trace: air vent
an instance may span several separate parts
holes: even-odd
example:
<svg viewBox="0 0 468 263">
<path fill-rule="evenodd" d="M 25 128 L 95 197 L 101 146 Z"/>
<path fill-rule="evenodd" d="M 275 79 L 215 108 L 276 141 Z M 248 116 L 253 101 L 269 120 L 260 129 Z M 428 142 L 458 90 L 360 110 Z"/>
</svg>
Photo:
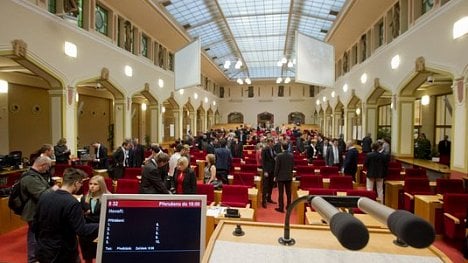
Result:
<svg viewBox="0 0 468 263">
<path fill-rule="evenodd" d="M 188 24 L 183 25 L 183 27 L 186 31 L 187 30 L 191 28 L 191 26 L 188 22 Z"/>
<path fill-rule="evenodd" d="M 166 7 L 172 4 L 172 2 L 170 1 L 166 1 L 162 2 L 162 4 L 165 8 Z"/>
<path fill-rule="evenodd" d="M 323 33 L 328 33 L 328 30 L 324 29 L 321 29 L 320 32 Z"/>
<path fill-rule="evenodd" d="M 339 12 L 334 10 L 330 10 L 329 14 L 335 16 L 337 16 Z"/>
</svg>

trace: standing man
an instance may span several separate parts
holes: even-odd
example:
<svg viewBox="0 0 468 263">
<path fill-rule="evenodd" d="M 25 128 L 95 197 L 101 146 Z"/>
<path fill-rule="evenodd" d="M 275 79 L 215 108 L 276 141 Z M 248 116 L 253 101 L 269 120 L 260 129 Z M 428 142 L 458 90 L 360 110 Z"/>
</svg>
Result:
<svg viewBox="0 0 468 263">
<path fill-rule="evenodd" d="M 230 151 L 227 147 L 227 142 L 224 138 L 219 141 L 220 147 L 215 149 L 216 164 L 215 165 L 216 169 L 216 173 L 217 179 L 222 181 L 223 184 L 228 184 L 228 174 L 230 170 L 232 162 L 232 156 Z"/>
<path fill-rule="evenodd" d="M 279 212 L 284 213 L 284 199 L 283 201 L 284 189 L 286 192 L 286 209 L 288 209 L 291 203 L 291 185 L 293 174 L 294 158 L 291 152 L 287 151 L 288 145 L 287 143 L 283 143 L 282 148 L 283 146 L 283 152 L 277 155 L 275 164 L 274 177 L 278 185 L 279 194 L 278 197 L 278 208 L 274 209 Z"/>
<path fill-rule="evenodd" d="M 78 247 L 77 235 L 93 240 L 98 236 L 98 223 L 85 223 L 84 217 L 80 202 L 73 196 L 82 187 L 83 181 L 87 176 L 84 172 L 78 169 L 70 168 L 64 172 L 62 188 L 55 191 L 46 193 L 41 196 L 37 206 L 37 210 L 34 222 L 34 228 L 38 246 L 37 255 L 38 262 L 80 262 Z"/>
<path fill-rule="evenodd" d="M 93 160 L 94 164 L 94 167 L 98 169 L 107 169 L 108 167 L 107 159 L 108 159 L 107 153 L 107 149 L 105 146 L 98 142 L 96 142 L 91 145 L 95 148 L 95 159 Z"/>
<path fill-rule="evenodd" d="M 362 140 L 362 151 L 363 153 L 367 153 L 371 151 L 372 140 L 371 135 L 372 134 L 368 133 L 367 134 Z"/>
<path fill-rule="evenodd" d="M 263 171 L 262 186 L 262 207 L 265 208 L 267 207 L 267 202 L 274 204 L 277 204 L 271 198 L 272 190 L 274 186 L 274 179 L 275 159 L 276 155 L 274 149 L 273 151 L 274 142 L 272 138 L 268 138 L 266 141 L 266 145 L 262 151 L 262 167 Z"/>
<path fill-rule="evenodd" d="M 133 141 L 133 148 L 131 152 L 131 162 L 130 166 L 133 167 L 141 167 L 143 163 L 144 159 L 144 148 L 142 144 L 139 144 L 139 140 L 138 138 L 134 138 Z"/>
<path fill-rule="evenodd" d="M 27 200 L 22 213 L 21 218 L 28 223 L 27 243 L 28 263 L 37 262 L 36 254 L 37 246 L 36 240 L 33 231 L 33 220 L 36 213 L 36 208 L 39 198 L 46 192 L 57 190 L 58 186 L 54 185 L 51 189 L 46 179 L 43 175 L 49 170 L 52 162 L 48 156 L 40 156 L 35 159 L 33 166 L 23 174 L 20 180 L 21 188 L 21 196 L 23 200 Z"/>
<path fill-rule="evenodd" d="M 448 135 L 444 135 L 444 139 L 439 142 L 438 145 L 438 149 L 440 156 L 440 163 L 448 165 L 450 164 L 451 145 L 451 143 L 448 139 Z"/>
<path fill-rule="evenodd" d="M 110 172 L 110 176 L 114 181 L 123 177 L 125 172 L 125 167 L 129 167 L 129 150 L 132 146 L 129 140 L 125 140 L 122 144 L 113 154 L 113 168 L 111 174 Z"/>
<path fill-rule="evenodd" d="M 383 182 L 387 172 L 388 163 L 389 159 L 389 154 L 384 153 L 379 143 L 372 143 L 372 152 L 368 153 L 364 165 L 367 169 L 366 184 L 366 188 L 369 192 L 374 190 L 374 185 L 376 182 L 377 188 L 377 194 L 379 202 L 383 203 Z"/>
<path fill-rule="evenodd" d="M 347 150 L 344 161 L 343 162 L 343 171 L 344 175 L 348 175 L 353 177 L 353 181 L 356 181 L 356 176 L 358 160 L 358 152 L 354 145 L 352 140 L 348 140 L 346 145 L 348 150 Z"/>
<path fill-rule="evenodd" d="M 143 168 L 141 181 L 140 188 L 139 192 L 143 194 L 168 194 L 172 193 L 166 187 L 165 181 L 167 174 L 163 174 L 164 169 L 163 171 L 162 167 L 166 166 L 169 161 L 169 156 L 165 153 L 159 153 L 159 147 L 152 147 L 152 155 L 148 161 Z"/>
</svg>

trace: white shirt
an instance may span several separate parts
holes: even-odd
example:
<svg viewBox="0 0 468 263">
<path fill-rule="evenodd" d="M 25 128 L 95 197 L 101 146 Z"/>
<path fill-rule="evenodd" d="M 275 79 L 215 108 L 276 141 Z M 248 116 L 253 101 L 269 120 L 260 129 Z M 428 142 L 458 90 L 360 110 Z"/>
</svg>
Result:
<svg viewBox="0 0 468 263">
<path fill-rule="evenodd" d="M 339 164 L 339 151 L 337 146 L 333 146 L 334 162 L 334 164 Z"/>
<path fill-rule="evenodd" d="M 178 159 L 182 157 L 181 156 L 180 152 L 176 152 L 170 157 L 169 162 L 169 169 L 168 174 L 169 176 L 173 176 L 175 168 L 176 168 Z"/>
</svg>

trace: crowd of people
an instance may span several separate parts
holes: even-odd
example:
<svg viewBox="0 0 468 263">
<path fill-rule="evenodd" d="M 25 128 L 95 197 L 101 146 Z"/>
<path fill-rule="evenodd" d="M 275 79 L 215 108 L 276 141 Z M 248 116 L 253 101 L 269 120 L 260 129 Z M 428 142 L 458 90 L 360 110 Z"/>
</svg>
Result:
<svg viewBox="0 0 468 263">
<path fill-rule="evenodd" d="M 241 127 L 234 130 L 212 130 L 194 137 L 189 133 L 182 139 L 174 142 L 171 156 L 157 144 L 152 144 L 147 150 L 135 139 L 126 139 L 110 156 L 106 147 L 98 142 L 92 144 L 94 151 L 92 162 L 95 169 L 108 169 L 109 175 L 113 180 L 122 178 L 127 167 L 142 167 L 141 181 L 139 192 L 143 194 L 197 194 L 197 179 L 194 171 L 190 166 L 190 153 L 191 149 L 204 151 L 206 164 L 202 183 L 211 184 L 218 188 L 227 183 L 233 158 L 242 158 L 244 144 L 255 145 L 256 166 L 262 169 L 262 207 L 267 208 L 268 204 L 276 205 L 275 211 L 284 212 L 291 204 L 291 184 L 293 179 L 294 159 L 293 153 L 301 155 L 311 163 L 315 159 L 323 159 L 327 166 L 337 166 L 344 176 L 351 176 L 354 181 L 357 170 L 359 152 L 354 142 L 350 140 L 345 142 L 342 134 L 337 138 L 328 138 L 315 131 L 302 131 L 298 128 L 256 129 Z M 70 168 L 65 170 L 61 187 L 53 183 L 51 174 L 52 158 L 57 163 L 70 163 L 70 152 L 65 139 L 60 139 L 56 145 L 45 144 L 39 149 L 31 167 L 24 173 L 21 180 L 23 198 L 27 200 L 21 218 L 28 223 L 27 245 L 28 251 L 28 262 L 76 262 L 79 256 L 77 246 L 80 245 L 82 257 L 86 262 L 92 262 L 96 255 L 96 244 L 93 240 L 97 237 L 97 233 L 102 195 L 110 193 L 102 176 L 94 176 L 85 182 L 89 185 L 89 190 L 79 200 L 72 195 L 78 193 L 87 175 L 78 169 Z M 387 138 L 372 142 L 371 134 L 367 134 L 362 141 L 362 152 L 366 155 L 364 166 L 367 171 L 366 189 L 372 192 L 376 186 L 378 200 L 383 201 L 383 181 L 387 172 L 387 165 L 390 159 L 390 144 Z M 446 138 L 439 143 L 440 151 L 449 154 L 449 143 Z M 279 194 L 276 201 L 272 199 L 272 189 L 277 186 Z M 144 151 L 150 151 L 149 157 L 145 158 Z"/>
</svg>

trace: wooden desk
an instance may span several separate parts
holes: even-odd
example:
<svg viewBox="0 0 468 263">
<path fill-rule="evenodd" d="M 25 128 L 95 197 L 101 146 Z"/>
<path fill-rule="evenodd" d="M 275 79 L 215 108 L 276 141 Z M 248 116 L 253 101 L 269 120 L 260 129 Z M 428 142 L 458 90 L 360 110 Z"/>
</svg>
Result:
<svg viewBox="0 0 468 263">
<path fill-rule="evenodd" d="M 441 173 L 448 177 L 449 174 L 450 176 L 450 167 L 444 164 L 437 163 L 430 160 L 417 159 L 413 158 L 394 158 L 397 160 L 403 163 L 409 164 L 415 166 L 421 167 L 436 172 Z"/>
<path fill-rule="evenodd" d="M 388 180 L 390 181 L 385 181 L 385 194 L 384 198 L 385 202 L 384 204 L 394 209 L 398 209 L 399 193 L 399 191 L 403 189 L 404 185 L 404 181 L 398 181 Z M 436 186 L 436 181 L 432 181 L 428 183 L 430 184 L 430 185 L 433 189 L 433 191 Z"/>
<path fill-rule="evenodd" d="M 3 197 L 5 198 L 0 198 L 0 234 L 3 234 L 9 232 L 18 228 L 25 225 L 26 224 L 21 218 L 21 217 L 15 214 L 10 210 L 8 206 L 8 202 L 9 198 L 7 197 Z"/>
<path fill-rule="evenodd" d="M 251 208 L 256 210 L 259 204 L 258 203 L 261 199 L 262 198 L 258 198 L 258 190 L 255 188 L 249 188 L 248 191 L 249 199 L 251 203 Z M 222 190 L 215 190 L 214 193 L 214 201 L 216 204 L 220 204 L 221 202 Z"/>
<path fill-rule="evenodd" d="M 240 214 L 240 218 L 229 218 L 224 216 L 226 207 L 216 206 L 211 207 L 207 206 L 206 227 L 206 243 L 207 245 L 213 232 L 216 226 L 221 220 L 234 221 L 255 221 L 255 210 L 251 208 L 237 208 Z"/>
<path fill-rule="evenodd" d="M 305 202 L 299 204 L 295 206 L 297 217 L 297 224 L 305 224 L 305 206 L 306 206 Z M 298 190 L 296 191 L 297 195 L 297 199 L 298 198 L 305 196 L 309 194 L 309 191 L 303 190 Z"/>
<path fill-rule="evenodd" d="M 370 228 L 378 228 L 387 229 L 387 226 L 368 214 L 354 214 L 354 217 L 358 219 L 366 226 Z M 315 225 L 328 225 L 322 221 L 322 218 L 319 213 L 315 212 L 312 212 L 310 208 L 308 207 L 307 206 L 306 217 L 306 224 Z"/>
<path fill-rule="evenodd" d="M 442 208 L 444 202 L 440 200 L 443 198 L 441 195 L 415 195 L 414 212 L 414 214 L 419 216 L 429 222 L 434 226 L 435 226 L 435 213 L 436 209 L 441 208 Z"/>
<path fill-rule="evenodd" d="M 108 172 L 107 169 L 94 169 L 93 172 L 94 175 L 100 175 L 104 177 L 105 178 L 109 178 Z"/>
<path fill-rule="evenodd" d="M 267 262 L 271 263 L 294 262 L 333 262 L 337 261 L 346 262 L 362 262 L 364 258 L 369 262 L 400 262 L 404 260 L 408 262 L 416 262 L 424 260 L 426 262 L 451 262 L 449 258 L 439 250 L 433 246 L 424 249 L 402 248 L 393 244 L 394 236 L 387 229 L 369 228 L 369 241 L 366 247 L 358 251 L 349 251 L 341 246 L 328 227 L 318 226 L 305 226 L 291 225 L 291 236 L 296 242 L 294 246 L 284 246 L 278 243 L 278 238 L 283 236 L 284 231 L 283 225 L 254 222 L 242 222 L 241 226 L 245 236 L 232 236 L 237 222 L 221 221 L 212 235 L 201 262 L 205 263 L 210 262 Z"/>
</svg>

